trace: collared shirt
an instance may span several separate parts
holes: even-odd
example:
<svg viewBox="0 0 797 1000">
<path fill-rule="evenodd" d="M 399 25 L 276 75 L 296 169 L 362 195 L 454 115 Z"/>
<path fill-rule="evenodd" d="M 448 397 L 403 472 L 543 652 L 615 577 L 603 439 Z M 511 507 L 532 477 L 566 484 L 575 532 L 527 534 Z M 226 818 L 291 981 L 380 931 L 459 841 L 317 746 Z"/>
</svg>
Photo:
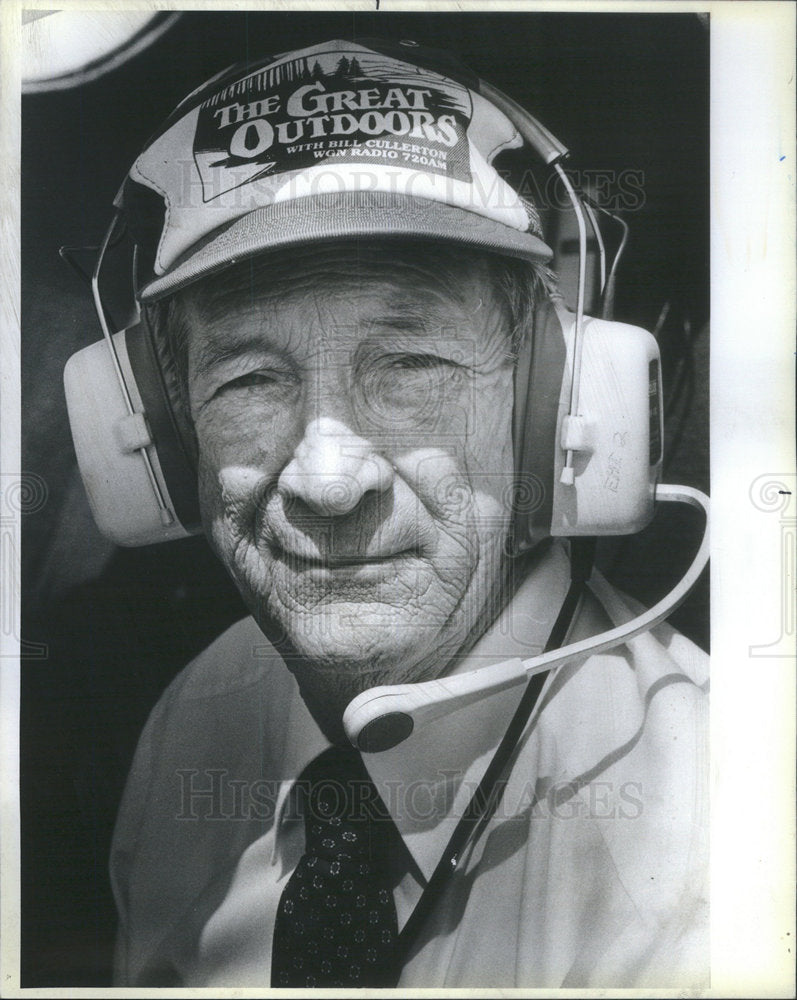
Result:
<svg viewBox="0 0 797 1000">
<path fill-rule="evenodd" d="M 424 926 L 398 983 L 405 987 L 699 987 L 707 983 L 707 657 L 665 624 L 613 650 L 567 662 L 548 680 L 519 747 L 501 803 L 478 839 L 469 845 Z M 112 854 L 112 876 L 120 917 L 117 975 L 123 985 L 268 986 L 271 942 L 279 897 L 303 850 L 303 824 L 291 792 L 302 769 L 329 744 L 307 711 L 292 675 L 250 618 L 227 631 L 178 677 L 156 707 L 142 736 L 119 815 Z M 451 709 L 392 750 L 362 756 L 401 834 L 405 850 L 394 857 L 394 894 L 401 927 L 417 903 L 522 694 L 523 686 L 509 684 Z M 520 588 L 509 607 L 457 667 L 457 672 L 539 652 L 568 585 L 567 560 L 554 546 Z M 639 610 L 615 593 L 608 621 L 596 604 L 582 610 L 577 626 L 581 634 L 597 634 Z"/>
</svg>

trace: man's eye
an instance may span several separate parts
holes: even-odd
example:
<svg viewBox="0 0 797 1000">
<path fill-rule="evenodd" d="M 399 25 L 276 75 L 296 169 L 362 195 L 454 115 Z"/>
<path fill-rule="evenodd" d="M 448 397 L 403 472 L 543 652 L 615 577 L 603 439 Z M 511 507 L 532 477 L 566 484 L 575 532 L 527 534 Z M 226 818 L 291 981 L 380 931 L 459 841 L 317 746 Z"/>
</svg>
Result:
<svg viewBox="0 0 797 1000">
<path fill-rule="evenodd" d="M 278 387 L 292 384 L 294 377 L 291 373 L 268 370 L 255 370 L 232 379 L 223 384 L 217 392 L 225 392 L 231 390 L 244 389 L 254 387 Z"/>
<path fill-rule="evenodd" d="M 438 373 L 456 370 L 459 366 L 454 362 L 438 356 L 429 354 L 419 354 L 415 355 L 399 355 L 391 358 L 391 366 L 395 369 L 404 371 Z"/>
</svg>

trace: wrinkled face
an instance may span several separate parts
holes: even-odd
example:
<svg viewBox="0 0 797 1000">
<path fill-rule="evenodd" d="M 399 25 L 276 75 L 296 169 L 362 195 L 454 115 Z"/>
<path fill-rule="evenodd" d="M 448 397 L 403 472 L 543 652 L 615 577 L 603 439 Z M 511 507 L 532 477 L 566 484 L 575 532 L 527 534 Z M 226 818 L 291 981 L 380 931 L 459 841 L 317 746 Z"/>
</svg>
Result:
<svg viewBox="0 0 797 1000">
<path fill-rule="evenodd" d="M 188 339 L 189 396 L 199 447 L 199 481 L 202 516 L 210 542 L 236 582 L 257 621 L 269 635 L 287 640 L 288 660 L 310 709 L 328 730 L 356 694 L 378 684 L 411 682 L 439 675 L 485 615 L 500 581 L 502 545 L 509 525 L 512 475 L 512 364 L 508 318 L 497 297 L 486 265 L 470 256 L 457 268 L 436 267 L 434 253 L 371 253 L 361 259 L 350 250 L 327 248 L 299 254 L 287 278 L 184 292 Z"/>
</svg>

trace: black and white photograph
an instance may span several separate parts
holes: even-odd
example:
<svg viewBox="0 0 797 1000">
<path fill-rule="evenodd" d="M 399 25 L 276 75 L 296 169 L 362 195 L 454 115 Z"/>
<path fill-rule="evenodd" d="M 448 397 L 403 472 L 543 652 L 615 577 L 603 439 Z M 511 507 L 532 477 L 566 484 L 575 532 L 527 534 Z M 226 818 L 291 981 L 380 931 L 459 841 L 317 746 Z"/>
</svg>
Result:
<svg viewBox="0 0 797 1000">
<path fill-rule="evenodd" d="M 707 996 L 716 984 L 716 817 L 724 815 L 711 739 L 728 732 L 708 700 L 724 579 L 709 569 L 711 514 L 732 434 L 717 435 L 716 414 L 728 412 L 728 380 L 715 374 L 736 349 L 717 332 L 717 47 L 712 14 L 684 6 L 564 9 L 466 3 L 422 11 L 388 3 L 324 6 L 257 4 L 238 10 L 33 8 L 21 11 L 19 306 L 20 463 L 3 496 L 18 569 L 18 982 L 25 989 L 458 990 L 658 990 Z M 743 473 L 744 503 L 785 539 L 783 613 L 743 650 L 753 668 L 772 675 L 794 647 L 792 519 L 761 512 L 794 510 L 789 465 Z M 751 333 L 751 385 L 765 333 Z"/>
</svg>

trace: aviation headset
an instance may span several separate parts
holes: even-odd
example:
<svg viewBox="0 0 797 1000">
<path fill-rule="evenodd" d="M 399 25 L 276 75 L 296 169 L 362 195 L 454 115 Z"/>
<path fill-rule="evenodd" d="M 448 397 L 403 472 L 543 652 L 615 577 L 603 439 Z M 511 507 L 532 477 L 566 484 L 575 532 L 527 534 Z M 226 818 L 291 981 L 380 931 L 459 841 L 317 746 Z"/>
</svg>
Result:
<svg viewBox="0 0 797 1000">
<path fill-rule="evenodd" d="M 549 535 L 573 539 L 636 533 L 652 520 L 655 500 L 679 499 L 705 508 L 705 498 L 661 484 L 663 415 L 659 351 L 653 336 L 638 327 L 584 315 L 588 222 L 600 248 L 605 314 L 609 316 L 615 271 L 625 236 L 607 274 L 604 245 L 593 204 L 576 190 L 563 166 L 569 151 L 534 116 L 445 53 L 418 46 L 416 42 L 328 42 L 245 66 L 232 66 L 187 97 L 148 143 L 116 197 L 114 216 L 97 255 L 91 290 L 104 339 L 76 353 L 67 363 L 64 379 L 71 429 L 88 499 L 100 530 L 119 545 L 141 545 L 183 537 L 201 531 L 196 481 L 196 444 L 170 348 L 149 329 L 143 308 L 128 328 L 113 331 L 103 302 L 100 279 L 109 249 L 126 231 L 133 240 L 132 288 L 141 303 L 154 302 L 195 280 L 256 253 L 298 243 L 355 235 L 406 235 L 459 242 L 535 261 L 549 257 L 535 207 L 490 166 L 497 152 L 524 144 L 538 161 L 556 171 L 570 199 L 579 229 L 579 282 L 574 314 L 554 295 L 536 306 L 532 335 L 525 338 L 516 364 L 513 425 L 516 483 L 511 540 L 513 554 L 524 553 Z M 379 175 L 379 157 L 394 156 L 390 191 L 348 190 L 365 153 L 368 179 Z M 331 174 L 336 185 L 332 194 L 316 182 Z M 396 193 L 396 176 L 407 186 Z"/>
<path fill-rule="evenodd" d="M 437 50 L 383 42 L 332 42 L 222 73 L 184 100 L 145 148 L 117 196 L 115 214 L 99 250 L 92 279 L 94 302 L 104 338 L 70 358 L 64 376 L 70 422 L 80 469 L 99 530 L 119 545 L 140 545 L 183 537 L 201 531 L 196 481 L 195 440 L 169 347 L 149 329 L 144 309 L 127 329 L 111 331 L 99 281 L 108 250 L 126 228 L 135 242 L 132 285 L 142 303 L 155 301 L 199 278 L 253 254 L 283 245 L 354 235 L 408 235 L 467 243 L 500 253 L 540 260 L 548 257 L 535 207 L 503 181 L 490 164 L 497 151 L 525 144 L 542 164 L 556 171 L 571 201 L 579 229 L 579 283 L 574 314 L 554 295 L 536 306 L 532 335 L 525 338 L 515 368 L 513 427 L 516 487 L 511 540 L 513 554 L 522 554 L 550 535 L 570 538 L 574 585 L 543 656 L 451 677 L 443 702 L 500 681 L 502 670 L 515 678 L 544 677 L 552 666 L 583 653 L 609 648 L 663 620 L 686 595 L 708 559 L 708 530 L 688 572 L 664 600 L 631 622 L 585 642 L 560 648 L 591 569 L 590 541 L 598 536 L 636 533 L 650 522 L 656 500 L 687 502 L 708 512 L 706 498 L 696 490 L 661 484 L 663 421 L 659 351 L 653 336 L 637 327 L 584 315 L 588 220 L 600 251 L 605 314 L 609 316 L 614 277 L 623 239 L 607 276 L 604 246 L 593 205 L 575 190 L 562 164 L 569 152 L 545 127 L 513 100 Z M 419 701 L 417 684 L 367 691 L 349 705 L 344 721 L 352 741 L 363 750 L 385 749 L 405 738 L 417 721 L 444 710 L 433 691 Z M 408 186 L 401 192 L 346 191 L 363 151 L 425 162 L 394 171 Z M 345 189 L 315 194 L 318 146 L 324 155 L 323 165 Z M 359 128 L 358 139 L 332 140 L 323 133 L 328 124 L 348 137 Z M 288 110 L 293 118 L 273 126 L 275 112 Z M 315 140 L 288 145 L 305 129 Z M 291 177 L 290 196 L 279 204 L 286 177 Z M 389 135 L 380 147 L 366 136 Z M 417 142 L 401 141 L 411 127 Z"/>
<path fill-rule="evenodd" d="M 570 195 L 579 224 L 581 241 L 579 299 L 575 315 L 569 314 L 561 302 L 546 300 L 536 311 L 533 336 L 526 338 L 516 369 L 514 429 L 517 481 L 513 542 L 516 553 L 525 551 L 546 535 L 577 536 L 618 535 L 639 531 L 651 520 L 662 459 L 662 415 L 659 353 L 653 337 L 639 328 L 584 316 L 583 300 L 587 212 L 594 225 L 595 214 L 576 193 L 561 164 L 568 151 L 540 123 L 501 92 L 455 65 L 458 90 L 463 79 L 472 92 L 499 110 L 542 162 L 556 170 Z M 119 545 L 140 545 L 182 537 L 200 531 L 193 434 L 167 350 L 149 330 L 142 312 L 137 323 L 119 332 L 110 331 L 99 283 L 108 248 L 137 211 L 127 203 L 141 200 L 141 186 L 128 178 L 117 199 L 117 210 L 98 255 L 92 283 L 95 305 L 105 339 L 72 356 L 65 371 L 66 394 L 77 457 L 93 513 L 100 530 Z M 414 46 L 380 43 L 339 44 L 364 62 L 375 52 L 406 64 L 453 71 L 450 56 Z M 215 114 L 217 122 L 235 114 L 218 99 Z M 236 72 L 210 82 L 215 95 Z M 185 114 L 185 101 L 167 122 L 165 128 Z M 308 50 L 307 62 L 318 61 L 320 46 Z M 208 104 L 207 87 L 192 96 L 194 106 L 202 96 Z M 137 235 L 139 258 L 153 252 L 140 250 L 146 240 Z M 202 165 L 196 140 L 193 155 L 200 173 Z M 319 93 L 310 82 L 306 102 Z M 268 111 L 268 99 L 261 98 L 260 110 Z M 258 67 L 246 70 L 250 80 Z"/>
<path fill-rule="evenodd" d="M 356 235 L 409 235 L 475 244 L 496 252 L 539 260 L 548 256 L 534 206 L 507 187 L 489 163 L 498 150 L 525 144 L 541 163 L 557 172 L 572 203 L 579 229 L 579 281 L 575 313 L 554 296 L 536 306 L 532 336 L 526 337 L 516 364 L 513 428 L 517 483 L 511 536 L 514 554 L 523 553 L 548 536 L 570 539 L 571 586 L 543 653 L 424 683 L 373 688 L 353 699 L 342 720 L 351 742 L 364 752 L 389 752 L 423 725 L 477 694 L 518 684 L 517 711 L 400 940 L 406 951 L 473 834 L 481 830 L 500 799 L 501 782 L 552 669 L 569 660 L 611 648 L 661 622 L 686 596 L 708 560 L 708 529 L 688 571 L 669 594 L 648 611 L 588 639 L 566 645 L 569 628 L 586 586 L 609 611 L 612 589 L 592 570 L 591 543 L 595 536 L 633 534 L 651 522 L 655 500 L 685 502 L 709 512 L 707 499 L 696 490 L 661 484 L 663 421 L 659 350 L 649 332 L 608 319 L 620 244 L 608 274 L 596 207 L 576 191 L 563 166 L 569 150 L 513 100 L 438 51 L 380 41 L 330 42 L 221 74 L 183 101 L 138 159 L 116 199 L 116 212 L 100 248 L 91 283 L 103 339 L 72 356 L 65 369 L 65 387 L 76 456 L 99 530 L 120 545 L 142 545 L 186 536 L 200 530 L 193 433 L 168 347 L 147 327 L 144 309 L 127 329 L 111 330 L 99 283 L 107 252 L 127 227 L 135 244 L 133 284 L 142 303 L 155 300 L 210 272 L 277 245 Z M 403 171 L 404 180 L 422 179 L 423 197 L 418 200 L 411 186 L 393 201 L 391 192 L 333 195 L 340 212 L 336 219 L 327 193 L 314 198 L 309 187 L 283 211 L 269 186 L 290 152 L 297 182 L 312 176 L 318 147 L 345 187 L 352 161 L 364 149 L 398 151 L 427 162 Z M 193 146 L 181 190 L 202 196 L 178 205 L 162 173 L 170 137 Z M 604 319 L 584 316 L 588 221 L 600 251 Z M 328 141 L 325 121 L 347 136 L 359 129 L 358 139 Z M 203 218 L 212 208 L 223 221 L 209 232 Z M 286 146 L 304 128 L 312 129 L 312 141 Z M 293 107 L 293 118 L 275 126 L 274 113 Z M 369 141 L 381 125 L 388 142 L 380 147 Z M 510 196 L 497 210 L 483 194 Z M 241 193 L 256 200 L 241 214 Z M 467 181 L 479 173 L 483 191 Z M 405 143 L 409 127 L 420 139 Z M 313 230 L 316 210 L 324 223 Z"/>
</svg>

